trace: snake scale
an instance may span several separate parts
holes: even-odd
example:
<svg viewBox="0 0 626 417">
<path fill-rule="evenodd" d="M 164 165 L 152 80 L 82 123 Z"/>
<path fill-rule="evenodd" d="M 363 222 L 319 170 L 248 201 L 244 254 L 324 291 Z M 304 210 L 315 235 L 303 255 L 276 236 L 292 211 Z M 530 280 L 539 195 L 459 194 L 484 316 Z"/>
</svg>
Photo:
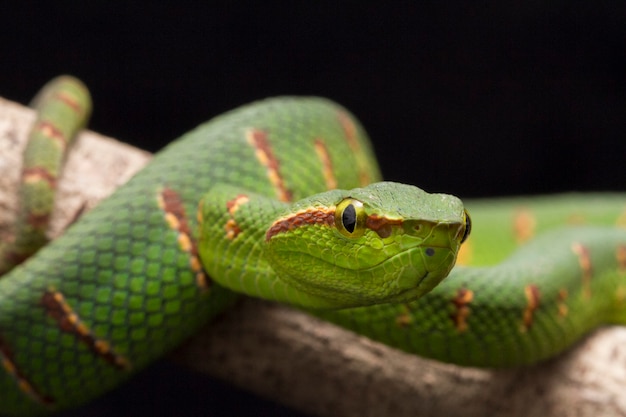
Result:
<svg viewBox="0 0 626 417">
<path fill-rule="evenodd" d="M 180 343 L 205 322 L 233 303 L 239 293 L 288 303 L 387 344 L 417 354 L 462 365 L 496 367 L 519 366 L 555 356 L 599 324 L 626 322 L 626 194 L 569 194 L 541 197 L 482 200 L 466 203 L 446 194 L 430 194 L 412 186 L 382 181 L 369 140 L 360 123 L 345 108 L 322 98 L 281 97 L 253 103 L 214 118 L 170 144 L 140 173 L 70 227 L 64 235 L 39 250 L 62 155 L 90 111 L 89 94 L 77 79 L 62 77 L 51 82 L 37 101 L 40 115 L 32 130 L 33 158 L 26 157 L 23 172 L 22 208 L 13 239 L 1 248 L 2 266 L 7 271 L 0 283 L 0 416 L 42 415 L 82 404 L 115 386 Z"/>
</svg>

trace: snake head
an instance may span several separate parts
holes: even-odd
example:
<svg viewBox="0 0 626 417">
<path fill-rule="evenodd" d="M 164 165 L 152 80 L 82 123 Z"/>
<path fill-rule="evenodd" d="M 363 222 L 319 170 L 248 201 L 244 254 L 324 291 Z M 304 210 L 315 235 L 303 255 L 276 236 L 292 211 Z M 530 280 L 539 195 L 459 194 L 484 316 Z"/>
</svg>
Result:
<svg viewBox="0 0 626 417">
<path fill-rule="evenodd" d="M 334 190 L 311 197 L 292 204 L 287 212 L 273 222 L 266 232 L 266 258 L 277 277 L 296 295 L 289 298 L 305 300 L 303 306 L 311 308 L 344 308 L 396 302 L 406 302 L 420 297 L 432 289 L 449 273 L 455 262 L 460 245 L 470 231 L 470 220 L 459 198 L 443 194 L 430 194 L 416 187 L 390 182 L 383 182 L 352 190 Z"/>
</svg>

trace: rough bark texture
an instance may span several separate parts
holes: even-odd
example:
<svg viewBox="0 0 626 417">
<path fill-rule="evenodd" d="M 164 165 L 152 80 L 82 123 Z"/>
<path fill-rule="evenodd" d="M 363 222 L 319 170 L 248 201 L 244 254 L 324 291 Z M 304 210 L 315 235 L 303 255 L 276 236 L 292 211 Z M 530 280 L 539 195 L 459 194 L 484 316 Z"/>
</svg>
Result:
<svg viewBox="0 0 626 417">
<path fill-rule="evenodd" d="M 266 302 L 246 299 L 230 312 L 207 326 L 192 340 L 174 354 L 175 360 L 230 381 L 250 390 L 308 413 L 323 416 L 477 416 L 494 415 L 517 416 L 599 416 L 626 415 L 626 329 L 617 327 L 601 329 L 580 343 L 568 353 L 554 360 L 530 368 L 502 371 L 463 368 L 434 362 L 393 350 L 289 308 Z M 61 185 L 53 235 L 57 235 L 85 207 L 90 207 L 126 180 L 149 160 L 149 154 L 91 132 L 85 132 L 79 139 L 68 162 Z M 32 112 L 21 106 L 0 99 L 0 230 L 5 230 L 15 210 L 15 188 L 20 165 L 20 155 L 29 124 L 33 119 Z"/>
</svg>

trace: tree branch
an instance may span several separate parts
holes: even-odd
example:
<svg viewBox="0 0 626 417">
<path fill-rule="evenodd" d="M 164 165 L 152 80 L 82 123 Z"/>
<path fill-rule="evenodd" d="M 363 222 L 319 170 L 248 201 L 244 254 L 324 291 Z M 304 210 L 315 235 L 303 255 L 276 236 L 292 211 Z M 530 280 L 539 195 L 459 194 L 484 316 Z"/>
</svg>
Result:
<svg viewBox="0 0 626 417">
<path fill-rule="evenodd" d="M 174 353 L 173 358 L 195 369 L 215 375 L 250 390 L 305 412 L 322 416 L 472 416 L 495 415 L 518 416 L 575 416 L 626 415 L 626 397 L 622 394 L 626 381 L 626 329 L 615 327 L 601 329 L 561 357 L 530 368 L 502 371 L 462 368 L 430 361 L 394 350 L 284 306 L 245 298 L 237 307 L 206 327 L 195 337 Z M 86 207 L 91 207 L 125 181 L 150 159 L 147 153 L 91 132 L 84 132 L 73 149 L 59 187 L 58 209 L 55 213 L 52 236 L 56 236 Z M 0 98 L 0 229 L 5 231 L 16 209 L 15 194 L 24 140 L 33 117 L 31 110 Z"/>
</svg>

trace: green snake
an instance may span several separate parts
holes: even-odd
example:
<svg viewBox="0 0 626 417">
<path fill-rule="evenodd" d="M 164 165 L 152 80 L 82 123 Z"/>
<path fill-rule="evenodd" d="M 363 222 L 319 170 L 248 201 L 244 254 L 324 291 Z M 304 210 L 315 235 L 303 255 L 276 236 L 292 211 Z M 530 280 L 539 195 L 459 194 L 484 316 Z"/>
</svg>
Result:
<svg viewBox="0 0 626 417">
<path fill-rule="evenodd" d="M 24 198 L 17 228 L 15 241 L 28 242 L 1 250 L 9 265 L 21 263 L 0 279 L 0 415 L 41 415 L 82 404 L 107 391 L 180 343 L 202 324 L 232 304 L 239 293 L 291 304 L 389 345 L 424 356 L 464 365 L 497 367 L 527 365 L 558 354 L 590 330 L 604 323 L 626 323 L 626 194 L 593 194 L 476 201 L 463 204 L 457 197 L 428 193 L 412 186 L 380 181 L 380 175 L 368 137 L 359 122 L 344 108 L 324 98 L 283 97 L 256 102 L 214 118 L 167 146 L 148 166 L 106 200 L 74 223 L 62 237 L 48 244 L 22 264 L 23 257 L 41 246 L 41 229 L 56 180 L 62 153 L 90 110 L 89 95 L 79 81 L 64 76 L 52 82 L 39 102 L 40 114 L 31 134 L 34 141 L 44 140 L 22 171 Z"/>
</svg>

